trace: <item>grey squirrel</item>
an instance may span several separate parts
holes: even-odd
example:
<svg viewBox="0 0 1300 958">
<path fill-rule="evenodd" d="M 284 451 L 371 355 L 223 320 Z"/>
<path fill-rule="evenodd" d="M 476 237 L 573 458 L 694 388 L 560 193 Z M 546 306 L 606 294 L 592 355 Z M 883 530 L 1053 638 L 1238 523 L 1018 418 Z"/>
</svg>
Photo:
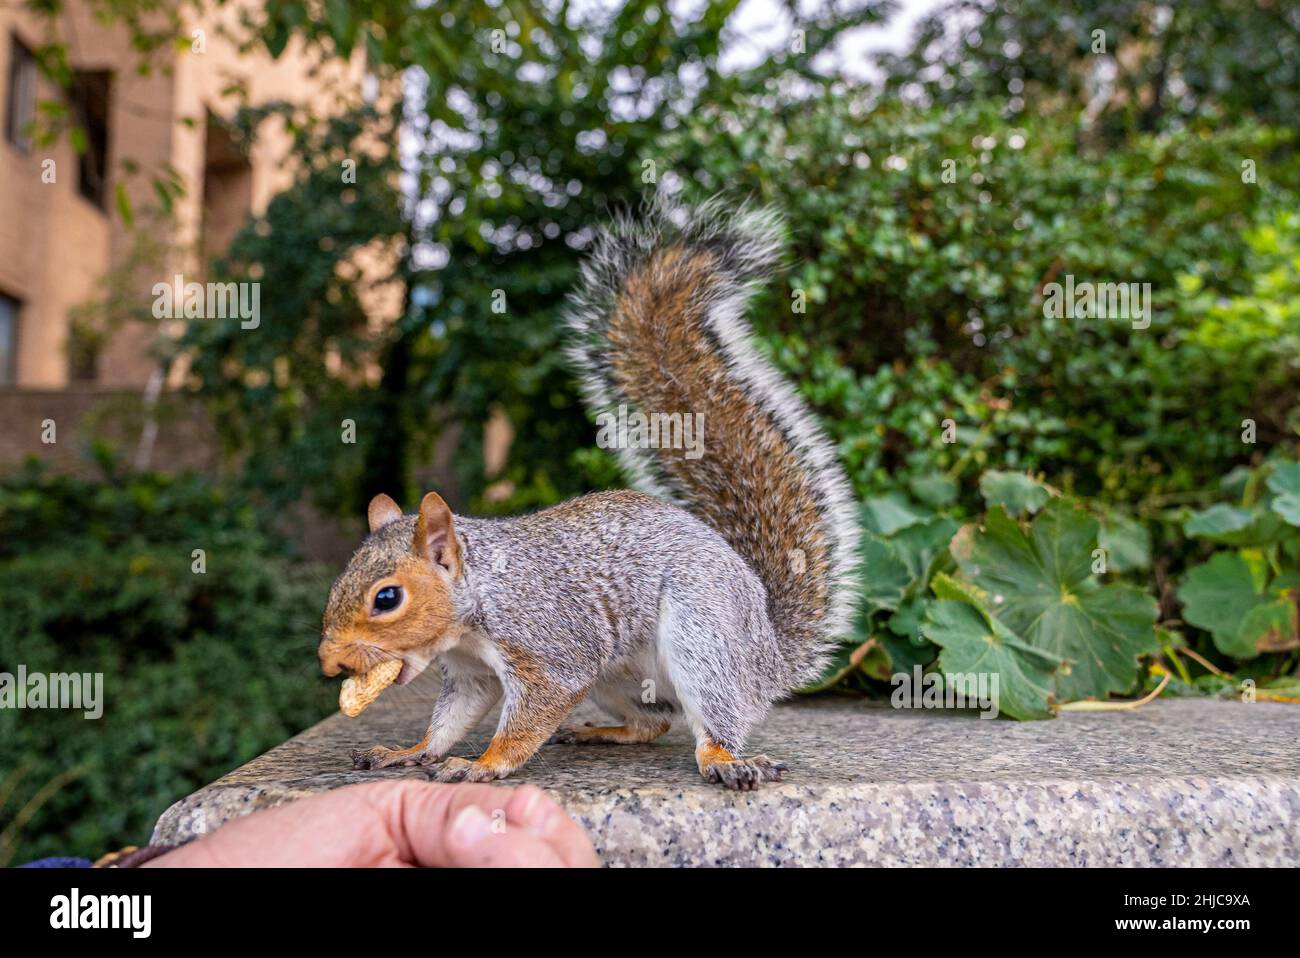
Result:
<svg viewBox="0 0 1300 958">
<path fill-rule="evenodd" d="M 620 448 L 618 457 L 638 491 L 596 492 L 526 516 L 501 520 L 454 516 L 436 492 L 425 495 L 416 515 L 405 515 L 390 497 L 379 495 L 368 506 L 369 533 L 330 591 L 318 654 L 325 674 L 366 673 L 384 661 L 402 661 L 397 683 L 404 685 L 436 659 L 443 682 L 425 738 L 408 749 L 373 748 L 352 753 L 356 768 L 426 764 L 437 781 L 488 781 L 508 776 L 546 743 L 636 743 L 654 740 L 681 714 L 694 732 L 698 770 L 707 780 L 742 790 L 780 779 L 786 765 L 763 756 L 742 757 L 746 738 L 774 702 L 817 676 L 852 615 L 857 529 L 849 486 L 825 433 L 791 386 L 754 348 L 745 312 L 751 288 L 777 265 L 783 246 L 781 222 L 771 211 L 710 201 L 692 209 L 657 200 L 637 219 L 623 217 L 598 235 L 569 312 L 575 359 L 592 412 L 619 408 L 670 416 L 703 413 L 708 432 L 702 449 Z M 503 706 L 495 737 L 477 760 L 447 757 L 449 750 L 500 700 Z M 622 721 L 611 727 L 561 727 L 568 713 L 587 698 Z"/>
</svg>

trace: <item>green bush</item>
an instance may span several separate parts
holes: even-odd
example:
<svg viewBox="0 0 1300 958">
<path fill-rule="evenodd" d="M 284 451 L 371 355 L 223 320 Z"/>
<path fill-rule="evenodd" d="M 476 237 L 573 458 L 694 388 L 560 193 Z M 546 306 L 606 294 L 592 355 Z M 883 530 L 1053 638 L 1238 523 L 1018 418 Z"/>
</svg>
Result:
<svg viewBox="0 0 1300 958">
<path fill-rule="evenodd" d="M 1250 474 L 1261 491 L 1300 449 L 1300 255 L 1300 170 L 1293 133 L 1249 125 L 1213 131 L 1194 125 L 1091 149 L 1072 119 L 1046 114 L 1007 119 L 996 102 L 924 108 L 885 101 L 871 108 L 845 95 L 783 109 L 772 97 L 744 98 L 704 111 L 658 144 L 657 161 L 678 173 L 688 201 L 722 190 L 778 206 L 792 230 L 792 266 L 751 311 L 766 350 L 822 415 L 863 504 L 865 607 L 857 631 L 819 687 L 840 683 L 874 690 L 898 670 L 955 668 L 979 649 L 960 640 L 992 633 L 1011 643 L 999 663 L 1009 715 L 1043 717 L 1059 702 L 1142 691 L 1169 675 L 1175 692 L 1222 691 L 1247 678 L 1274 689 L 1297 666 L 1297 564 L 1290 494 L 1255 494 L 1220 484 L 1223 474 Z M 1125 320 L 1054 317 L 1044 310 L 1046 289 L 1072 275 L 1079 281 L 1152 284 L 1149 328 Z M 993 557 L 1059 540 L 1069 543 L 1083 567 L 999 567 Z M 1015 581 L 1078 598 L 1080 606 L 1037 608 L 1044 620 L 1017 611 Z M 1208 507 L 1238 540 L 1208 540 L 1187 509 Z M 1234 542 L 1238 553 L 1209 555 L 1207 545 Z M 1247 506 L 1266 514 L 1252 526 L 1242 515 Z M 1252 159 L 1260 181 L 1242 175 L 1245 158 Z M 1106 557 L 1098 573 L 1088 564 L 1095 549 Z M 1232 607 L 1204 617 L 1226 595 Z"/>
<path fill-rule="evenodd" d="M 1300 435 L 1300 405 L 1296 399 L 1300 377 L 1300 211 L 1279 210 L 1272 218 L 1245 232 L 1248 248 L 1244 271 L 1251 285 L 1239 294 L 1197 271 L 1179 278 L 1184 297 L 1180 312 L 1190 323 L 1182 344 L 1182 352 L 1198 367 L 1223 369 L 1225 379 L 1236 387 L 1240 395 L 1236 408 L 1256 422 L 1258 443 Z"/>
<path fill-rule="evenodd" d="M 869 690 L 916 666 L 940 673 L 985 672 L 1000 675 L 1001 712 L 1017 719 L 1048 718 L 1059 705 L 1172 686 L 1171 694 L 1256 694 L 1289 701 L 1300 700 L 1300 685 L 1294 673 L 1300 657 L 1300 464 L 1280 459 L 1234 475 L 1221 486 L 1225 500 L 1200 511 L 1173 510 L 1158 530 L 1169 544 L 1157 561 L 1148 524 L 1095 502 L 1066 497 L 1031 475 L 997 470 L 985 471 L 978 484 L 986 509 L 965 524 L 953 517 L 964 510 L 951 501 L 957 490 L 950 482 L 915 482 L 910 494 L 897 491 L 867 498 L 862 507 L 862 604 L 854 632 L 813 692 L 839 683 Z M 1194 540 L 1219 549 L 1189 569 L 1181 565 L 1202 551 Z M 1174 617 L 1174 597 L 1159 584 L 1176 582 L 1182 618 Z"/>
<path fill-rule="evenodd" d="M 1293 232 L 1300 181 L 1293 134 L 1252 126 L 1143 136 L 1094 156 L 1080 143 L 1074 124 L 1050 117 L 1026 117 L 1013 127 L 994 103 L 918 110 L 889 101 L 870 110 L 844 95 L 783 108 L 762 97 L 699 111 L 690 125 L 660 141 L 656 159 L 681 174 L 688 199 L 723 190 L 777 205 L 793 230 L 792 268 L 753 312 L 764 334 L 779 345 L 778 357 L 835 427 L 859 470 L 855 478 L 862 493 L 966 460 L 1043 470 L 1063 489 L 1125 502 L 1203 488 L 1255 451 L 1240 441 L 1241 418 L 1257 417 L 1262 441 L 1296 440 L 1289 424 L 1300 406 L 1300 372 L 1284 358 L 1300 323 L 1291 309 L 1274 305 L 1254 327 L 1258 340 L 1289 334 L 1246 372 L 1231 341 L 1210 342 L 1204 305 L 1188 300 L 1191 281 L 1222 298 L 1278 296 L 1271 270 L 1283 268 L 1287 251 L 1260 248 Z M 1045 316 L 1043 287 L 1071 275 L 1079 281 L 1151 283 L 1151 327 L 1137 330 L 1127 321 Z M 939 424 L 955 419 L 959 443 L 943 448 Z M 1262 181 L 1243 183 L 1242 158 L 1255 158 Z"/>
<path fill-rule="evenodd" d="M 147 475 L 95 483 L 27 470 L 0 483 L 0 672 L 103 672 L 103 717 L 87 721 L 80 711 L 0 709 L 0 832 L 0 861 L 19 862 L 50 854 L 96 855 L 113 848 L 146 842 L 153 822 L 169 804 L 330 713 L 335 690 L 320 676 L 313 658 L 329 573 L 297 562 L 277 537 L 262 531 L 258 511 L 200 477 Z M 202 549 L 205 572 L 195 572 L 195 549 Z"/>
</svg>

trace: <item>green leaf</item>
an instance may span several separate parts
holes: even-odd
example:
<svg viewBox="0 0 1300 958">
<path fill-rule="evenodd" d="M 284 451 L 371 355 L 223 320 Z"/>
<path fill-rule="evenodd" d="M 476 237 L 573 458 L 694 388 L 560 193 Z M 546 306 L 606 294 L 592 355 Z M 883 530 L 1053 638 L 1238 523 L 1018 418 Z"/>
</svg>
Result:
<svg viewBox="0 0 1300 958">
<path fill-rule="evenodd" d="M 940 574 L 935 577 L 931 585 L 935 594 L 940 600 L 961 601 L 984 609 L 988 596 L 986 592 L 946 574 Z"/>
<path fill-rule="evenodd" d="M 1276 539 L 1282 529 L 1275 517 L 1262 509 L 1248 510 L 1221 503 L 1199 512 L 1193 513 L 1184 524 L 1184 531 L 1187 535 L 1230 545 L 1245 546 L 1262 544 Z"/>
<path fill-rule="evenodd" d="M 1289 494 L 1300 495 L 1300 463 L 1286 462 L 1277 462 L 1268 478 L 1266 484 L 1269 490 L 1279 495 Z"/>
<path fill-rule="evenodd" d="M 1189 570 L 1176 594 L 1183 605 L 1183 619 L 1191 624 L 1211 632 L 1215 643 L 1221 652 L 1234 657 L 1251 657 L 1259 653 L 1252 646 L 1244 644 L 1239 634 L 1244 619 L 1251 610 L 1268 600 L 1260 591 L 1256 576 L 1250 564 L 1237 552 L 1220 552 L 1207 561 Z"/>
<path fill-rule="evenodd" d="M 352 6 L 344 0 L 326 0 L 325 5 L 326 20 L 332 37 L 338 45 L 341 54 L 345 57 L 350 50 L 355 34 Z"/>
<path fill-rule="evenodd" d="M 924 668 L 936 660 L 939 651 L 938 647 L 918 633 L 921 621 L 917 619 L 918 632 L 914 638 L 909 638 L 886 634 L 881 636 L 881 643 L 890 660 L 890 666 L 893 672 L 911 672 L 917 664 Z M 923 611 L 928 607 L 929 603 L 923 606 L 917 606 Z"/>
<path fill-rule="evenodd" d="M 877 681 L 888 682 L 894 670 L 891 657 L 878 636 L 875 641 L 859 649 L 855 667 L 864 675 Z"/>
<path fill-rule="evenodd" d="M 1282 573 L 1269 583 L 1268 590 L 1273 596 L 1286 596 L 1300 600 L 1300 570 L 1291 570 Z"/>
<path fill-rule="evenodd" d="M 998 675 L 998 692 L 996 700 L 999 711 L 1018 719 L 1038 719 L 1051 717 L 1053 675 L 1061 665 L 1060 661 L 1023 642 L 998 620 L 985 614 L 976 606 L 964 601 L 940 600 L 930 606 L 922 626 L 923 634 L 942 649 L 939 659 L 939 670 L 946 674 L 962 673 L 969 674 L 989 673 Z"/>
<path fill-rule="evenodd" d="M 115 202 L 119 215 L 128 228 L 134 224 L 134 214 L 131 202 L 124 182 L 118 181 L 115 187 Z"/>
<path fill-rule="evenodd" d="M 267 25 L 263 33 L 263 39 L 268 51 L 274 59 L 278 58 L 283 52 L 291 36 L 288 26 L 280 20 Z"/>
<path fill-rule="evenodd" d="M 921 502 L 934 508 L 938 508 L 951 504 L 956 498 L 959 486 L 955 480 L 943 474 L 934 474 L 913 478 L 908 484 L 909 491 Z"/>
<path fill-rule="evenodd" d="M 1149 531 L 1143 523 L 1125 515 L 1113 512 L 1106 515 L 1099 532 L 1099 546 L 1106 551 L 1109 570 L 1117 572 L 1125 572 L 1148 569 L 1151 563 L 1151 541 Z"/>
<path fill-rule="evenodd" d="M 1250 658 L 1261 653 L 1285 651 L 1300 647 L 1300 641 L 1297 637 L 1295 620 L 1296 606 L 1293 601 L 1283 598 L 1257 605 L 1248 611 L 1244 617 L 1233 644 L 1236 650 L 1228 653 L 1237 658 Z"/>
<path fill-rule="evenodd" d="M 1289 462 L 1281 462 L 1276 465 L 1266 484 L 1269 490 L 1276 494 L 1271 504 L 1271 510 L 1290 525 L 1300 527 L 1300 464 Z"/>
<path fill-rule="evenodd" d="M 1236 466 L 1221 478 L 1218 483 L 1219 490 L 1228 498 L 1242 499 L 1253 475 L 1252 470 L 1244 466 Z"/>
<path fill-rule="evenodd" d="M 891 493 L 883 496 L 869 498 L 865 501 L 862 510 L 864 523 L 869 531 L 884 535 L 891 535 L 899 530 L 924 521 L 929 515 L 916 509 L 901 494 Z"/>
<path fill-rule="evenodd" d="M 1020 516 L 1026 512 L 1035 513 L 1047 503 L 1051 496 L 1049 490 L 1041 483 L 1026 474 L 991 470 L 984 473 L 979 482 L 980 492 L 989 507 L 1002 506 L 1011 516 Z"/>
<path fill-rule="evenodd" d="M 897 610 L 914 577 L 908 566 L 898 555 L 892 543 L 870 533 L 863 535 L 861 576 L 863 582 L 862 593 L 868 614 L 880 610 Z"/>
<path fill-rule="evenodd" d="M 1248 510 L 1226 504 L 1220 503 L 1199 512 L 1194 513 L 1184 522 L 1184 531 L 1188 536 L 1221 540 L 1223 536 L 1238 532 L 1248 528 L 1253 518 L 1252 513 Z"/>
<path fill-rule="evenodd" d="M 920 624 L 925 614 L 925 608 L 932 600 L 925 596 L 917 596 L 904 601 L 893 615 L 889 617 L 886 624 L 891 633 L 902 638 L 912 639 L 920 636 Z"/>
<path fill-rule="evenodd" d="M 1124 583 L 1103 585 L 1092 575 L 1093 551 L 1097 548 L 1098 522 L 1080 509 L 1058 498 L 1049 504 L 1027 532 L 1001 508 L 990 509 L 982 529 L 966 525 L 953 540 L 952 550 L 967 588 L 974 586 L 986 609 L 1035 648 L 1070 663 L 1069 671 L 1057 676 L 1057 697 L 1065 702 L 1130 690 L 1137 678 L 1137 656 L 1155 651 L 1158 646 L 1154 629 L 1158 611 L 1154 598 Z"/>
<path fill-rule="evenodd" d="M 906 565 L 913 578 L 912 585 L 924 587 L 939 559 L 946 553 L 949 542 L 960 527 L 956 521 L 946 516 L 941 516 L 901 529 L 891 540 L 897 555 Z"/>
<path fill-rule="evenodd" d="M 1272 501 L 1271 506 L 1272 511 L 1290 525 L 1300 527 L 1300 495 L 1285 493 L 1275 497 Z"/>
</svg>

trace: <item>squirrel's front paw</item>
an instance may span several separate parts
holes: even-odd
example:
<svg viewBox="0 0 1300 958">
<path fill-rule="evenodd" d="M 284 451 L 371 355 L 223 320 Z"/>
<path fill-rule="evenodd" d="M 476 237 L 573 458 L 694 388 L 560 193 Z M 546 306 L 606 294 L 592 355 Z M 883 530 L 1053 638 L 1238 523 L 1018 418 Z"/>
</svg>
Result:
<svg viewBox="0 0 1300 958">
<path fill-rule="evenodd" d="M 377 769 L 385 767 L 385 761 L 394 751 L 383 746 L 375 746 L 369 749 L 355 749 L 349 752 L 354 770 L 366 770 Z"/>
<path fill-rule="evenodd" d="M 450 757 L 428 769 L 428 773 L 432 781 L 443 783 L 468 782 L 489 782 L 506 776 L 495 768 L 479 762 L 457 757 Z"/>
<path fill-rule="evenodd" d="M 379 745 L 369 748 L 352 750 L 350 754 L 354 770 L 373 770 L 401 766 L 413 766 L 421 763 L 421 754 L 419 749 L 392 749 Z"/>
</svg>

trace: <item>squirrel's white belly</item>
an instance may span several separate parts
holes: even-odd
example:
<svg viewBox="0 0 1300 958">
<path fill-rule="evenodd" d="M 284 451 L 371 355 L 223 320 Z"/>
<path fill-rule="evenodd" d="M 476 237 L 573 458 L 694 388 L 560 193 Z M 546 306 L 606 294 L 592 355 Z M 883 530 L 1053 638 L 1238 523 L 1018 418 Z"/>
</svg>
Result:
<svg viewBox="0 0 1300 958">
<path fill-rule="evenodd" d="M 666 716 L 680 710 L 679 700 L 657 643 L 642 648 L 634 654 L 606 664 L 601 671 L 599 679 L 587 697 L 601 708 L 622 719 L 648 715 Z"/>
</svg>

